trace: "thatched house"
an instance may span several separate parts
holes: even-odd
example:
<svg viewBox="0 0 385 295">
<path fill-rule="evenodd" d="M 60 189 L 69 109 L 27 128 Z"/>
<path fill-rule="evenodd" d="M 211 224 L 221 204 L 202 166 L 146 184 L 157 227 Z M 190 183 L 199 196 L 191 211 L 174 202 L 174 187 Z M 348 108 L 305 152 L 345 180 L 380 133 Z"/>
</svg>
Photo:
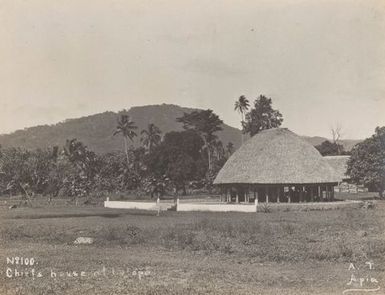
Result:
<svg viewBox="0 0 385 295">
<path fill-rule="evenodd" d="M 334 170 L 314 147 L 294 133 L 285 128 L 277 128 L 263 131 L 255 135 L 242 145 L 228 160 L 215 179 L 214 184 L 220 186 L 227 201 L 248 202 L 256 198 L 261 202 L 298 202 L 334 200 L 334 187 L 342 180 Z"/>
</svg>

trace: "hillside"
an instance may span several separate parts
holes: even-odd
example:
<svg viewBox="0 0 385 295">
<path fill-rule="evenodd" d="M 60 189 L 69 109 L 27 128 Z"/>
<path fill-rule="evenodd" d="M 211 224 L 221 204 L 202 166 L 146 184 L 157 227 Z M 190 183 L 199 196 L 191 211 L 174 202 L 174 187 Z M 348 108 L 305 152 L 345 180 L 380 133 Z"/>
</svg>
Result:
<svg viewBox="0 0 385 295">
<path fill-rule="evenodd" d="M 58 145 L 62 146 L 66 139 L 75 138 L 83 142 L 91 149 L 99 153 L 121 150 L 123 142 L 120 136 L 112 136 L 119 114 L 114 112 L 106 112 L 74 119 L 69 119 L 53 125 L 46 125 L 27 128 L 23 130 L 19 130 L 10 134 L 0 135 L 0 145 L 4 147 L 23 147 L 29 149 L 41 148 Z M 160 128 L 163 134 L 172 131 L 178 131 L 183 130 L 182 124 L 176 122 L 176 118 L 182 116 L 184 112 L 190 112 L 195 109 L 182 107 L 175 105 L 164 104 L 160 105 L 155 105 L 132 107 L 128 112 L 132 119 L 138 126 L 138 136 L 134 141 L 135 146 L 140 145 L 140 131 L 145 128 L 149 123 L 153 123 Z M 219 137 L 225 145 L 231 141 L 237 149 L 241 143 L 241 130 L 224 124 L 222 132 L 218 132 Z M 303 137 L 315 146 L 321 143 L 327 138 L 303 136 Z M 342 140 L 346 150 L 350 150 L 359 140 Z"/>
<path fill-rule="evenodd" d="M 0 135 L 0 145 L 4 147 L 17 146 L 29 149 L 42 148 L 55 145 L 62 146 L 67 138 L 76 138 L 85 143 L 90 149 L 100 153 L 114 151 L 122 149 L 123 142 L 121 136 L 112 136 L 120 113 L 112 112 L 105 112 L 89 116 L 73 119 L 69 119 L 54 125 L 46 125 L 27 128 L 23 130 L 19 130 L 10 134 Z M 140 145 L 140 131 L 146 128 L 149 123 L 153 123 L 160 128 L 163 134 L 172 131 L 178 131 L 183 130 L 182 124 L 176 122 L 176 118 L 182 116 L 184 112 L 190 112 L 195 109 L 189 108 L 185 108 L 175 105 L 163 104 L 135 107 L 134 106 L 127 112 L 138 127 L 137 136 L 134 141 L 135 146 Z M 241 140 L 241 131 L 224 123 L 222 132 L 218 132 L 219 137 L 225 145 L 231 140 L 235 147 L 239 147 Z"/>
</svg>

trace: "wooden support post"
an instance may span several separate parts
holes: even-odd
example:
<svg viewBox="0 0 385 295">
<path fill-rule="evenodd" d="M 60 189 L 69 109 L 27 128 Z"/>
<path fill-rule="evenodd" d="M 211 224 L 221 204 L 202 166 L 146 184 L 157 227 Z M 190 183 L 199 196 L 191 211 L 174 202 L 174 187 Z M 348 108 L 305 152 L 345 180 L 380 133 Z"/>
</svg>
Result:
<svg viewBox="0 0 385 295">
<path fill-rule="evenodd" d="M 266 194 L 265 193 L 266 197 L 265 202 L 268 203 L 269 203 L 269 190 L 267 186 L 265 190 Z"/>
<path fill-rule="evenodd" d="M 302 201 L 303 197 L 303 187 L 300 187 L 299 196 L 299 202 L 302 203 L 303 199 Z"/>
<path fill-rule="evenodd" d="M 321 187 L 322 186 L 318 185 L 318 197 L 319 201 L 322 201 Z"/>
<path fill-rule="evenodd" d="M 277 192 L 277 203 L 280 203 L 281 187 L 278 187 Z"/>
<path fill-rule="evenodd" d="M 310 189 L 310 202 L 312 202 L 313 204 L 314 200 L 314 186 L 311 186 Z"/>
<path fill-rule="evenodd" d="M 321 188 L 322 198 L 323 203 L 326 199 L 326 185 L 325 187 L 325 191 L 322 189 Z"/>
<path fill-rule="evenodd" d="M 331 201 L 334 201 L 334 195 L 335 191 L 334 190 L 334 186 L 331 186 L 331 190 L 332 188 L 331 193 Z"/>
<path fill-rule="evenodd" d="M 226 198 L 226 187 L 223 187 L 222 189 L 221 202 L 225 202 Z"/>
<path fill-rule="evenodd" d="M 291 193 L 292 191 L 290 185 L 288 188 L 288 203 L 291 203 Z"/>
</svg>

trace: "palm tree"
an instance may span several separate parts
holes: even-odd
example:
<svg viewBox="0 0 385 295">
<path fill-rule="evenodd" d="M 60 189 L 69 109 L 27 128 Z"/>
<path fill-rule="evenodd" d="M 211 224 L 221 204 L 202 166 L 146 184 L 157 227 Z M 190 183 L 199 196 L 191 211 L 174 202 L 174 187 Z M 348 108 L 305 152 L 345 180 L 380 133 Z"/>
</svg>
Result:
<svg viewBox="0 0 385 295">
<path fill-rule="evenodd" d="M 63 148 L 63 154 L 73 163 L 80 168 L 84 168 L 84 160 L 86 157 L 86 146 L 75 138 L 71 139 L 67 139 L 65 144 Z"/>
<path fill-rule="evenodd" d="M 222 141 L 218 140 L 214 140 L 212 143 L 211 147 L 212 149 L 212 154 L 216 157 L 216 161 L 221 161 L 225 156 L 225 149 L 224 149 Z"/>
<path fill-rule="evenodd" d="M 161 131 L 157 126 L 152 123 L 148 125 L 147 130 L 142 130 L 141 133 L 142 137 L 141 140 L 144 146 L 148 148 L 149 153 L 151 153 L 154 146 L 158 145 L 160 143 L 161 139 Z"/>
<path fill-rule="evenodd" d="M 241 95 L 237 101 L 235 102 L 235 106 L 234 110 L 239 112 L 241 115 L 241 121 L 242 127 L 244 124 L 244 115 L 245 113 L 248 109 L 250 105 L 248 100 L 247 99 L 244 95 Z M 242 145 L 243 143 L 243 129 L 242 131 Z"/>
<path fill-rule="evenodd" d="M 129 165 L 128 142 L 128 138 L 132 141 L 135 136 L 137 136 L 137 135 L 133 130 L 137 129 L 137 127 L 135 124 L 135 122 L 131 121 L 130 117 L 126 114 L 121 114 L 120 119 L 118 119 L 116 130 L 114 131 L 113 136 L 120 134 L 123 136 L 124 142 L 125 154 L 126 152 L 127 165 Z"/>
</svg>

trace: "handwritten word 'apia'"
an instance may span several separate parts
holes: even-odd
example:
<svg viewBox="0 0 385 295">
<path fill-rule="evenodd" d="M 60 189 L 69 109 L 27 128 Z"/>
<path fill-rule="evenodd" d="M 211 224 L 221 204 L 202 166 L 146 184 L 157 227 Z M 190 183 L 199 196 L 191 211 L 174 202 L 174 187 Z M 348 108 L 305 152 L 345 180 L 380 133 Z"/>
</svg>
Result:
<svg viewBox="0 0 385 295">
<path fill-rule="evenodd" d="M 353 275 L 355 274 L 351 274 L 351 276 L 350 281 L 346 284 L 349 285 L 353 285 L 354 283 L 358 283 L 360 287 L 363 287 L 364 283 L 370 283 L 377 284 L 379 283 L 377 279 L 370 276 L 363 277 L 359 277 L 357 278 Z"/>
</svg>

